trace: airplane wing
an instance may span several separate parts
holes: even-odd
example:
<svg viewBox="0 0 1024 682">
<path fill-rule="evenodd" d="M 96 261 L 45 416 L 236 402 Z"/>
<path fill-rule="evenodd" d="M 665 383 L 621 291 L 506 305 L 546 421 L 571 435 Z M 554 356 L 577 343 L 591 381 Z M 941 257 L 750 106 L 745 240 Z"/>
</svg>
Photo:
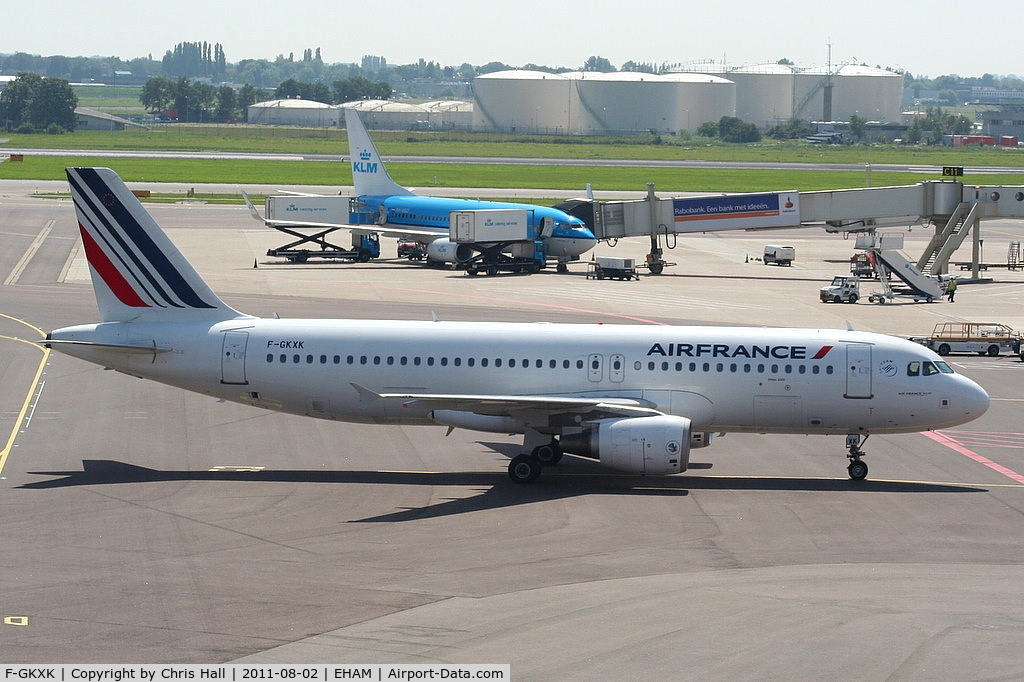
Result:
<svg viewBox="0 0 1024 682">
<path fill-rule="evenodd" d="M 604 397 L 584 398 L 557 396 L 443 394 L 383 393 L 378 393 L 354 383 L 353 387 L 359 392 L 362 405 L 378 400 L 394 401 L 404 407 L 427 407 L 433 410 L 456 410 L 491 416 L 504 416 L 520 419 L 529 424 L 539 421 L 546 426 L 549 417 L 559 415 L 578 415 L 585 421 L 614 417 L 635 417 L 654 416 L 663 414 L 646 401 L 636 399 Z"/>
</svg>

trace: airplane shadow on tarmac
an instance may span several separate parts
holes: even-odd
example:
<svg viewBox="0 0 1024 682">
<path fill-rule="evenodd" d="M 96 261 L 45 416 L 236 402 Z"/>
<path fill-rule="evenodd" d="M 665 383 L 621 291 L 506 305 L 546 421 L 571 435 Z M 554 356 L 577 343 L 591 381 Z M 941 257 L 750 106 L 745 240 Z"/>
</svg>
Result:
<svg viewBox="0 0 1024 682">
<path fill-rule="evenodd" d="M 556 469 L 549 469 L 532 485 L 518 485 L 509 480 L 505 472 L 441 472 L 324 470 L 210 470 L 200 471 L 152 469 L 113 460 L 83 460 L 82 471 L 27 472 L 33 475 L 55 477 L 48 480 L 20 485 L 21 489 L 38 489 L 177 481 L 240 482 L 274 482 L 452 487 L 478 488 L 480 494 L 463 498 L 452 498 L 440 503 L 418 508 L 404 508 L 382 515 L 359 519 L 353 522 L 398 522 L 440 517 L 589 495 L 613 495 L 683 497 L 695 490 L 891 493 L 954 493 L 987 492 L 982 488 L 962 485 L 901 481 L 883 481 L 786 477 L 691 476 L 687 475 L 648 477 L 637 475 L 609 473 L 596 467 L 584 470 L 567 460 Z M 690 469 L 711 469 L 711 464 L 695 463 Z"/>
</svg>

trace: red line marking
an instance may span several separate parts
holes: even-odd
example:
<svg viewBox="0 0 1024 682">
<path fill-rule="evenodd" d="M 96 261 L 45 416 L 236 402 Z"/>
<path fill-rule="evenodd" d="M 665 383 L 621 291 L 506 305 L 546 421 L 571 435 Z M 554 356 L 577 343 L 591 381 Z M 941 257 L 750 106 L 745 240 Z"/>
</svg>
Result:
<svg viewBox="0 0 1024 682">
<path fill-rule="evenodd" d="M 940 432 L 924 432 L 923 435 L 997 472 L 1011 479 L 1018 483 L 1024 484 L 1024 476 L 985 457 L 968 449 L 950 437 Z"/>
</svg>

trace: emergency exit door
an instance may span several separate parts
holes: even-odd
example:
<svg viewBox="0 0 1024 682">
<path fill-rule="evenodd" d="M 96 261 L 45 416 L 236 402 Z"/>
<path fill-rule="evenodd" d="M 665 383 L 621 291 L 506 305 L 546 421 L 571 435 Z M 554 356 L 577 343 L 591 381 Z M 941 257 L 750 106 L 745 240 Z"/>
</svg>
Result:
<svg viewBox="0 0 1024 682">
<path fill-rule="evenodd" d="M 235 331 L 227 331 L 224 335 L 221 358 L 222 362 L 222 371 L 221 384 L 247 384 L 245 369 L 245 357 L 249 332 Z"/>
</svg>

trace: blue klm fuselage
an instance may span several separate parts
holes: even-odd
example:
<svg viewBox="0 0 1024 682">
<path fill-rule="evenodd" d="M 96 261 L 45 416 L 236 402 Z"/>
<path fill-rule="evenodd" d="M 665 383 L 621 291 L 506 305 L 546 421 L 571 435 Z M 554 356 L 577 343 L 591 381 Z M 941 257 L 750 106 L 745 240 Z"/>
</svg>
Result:
<svg viewBox="0 0 1024 682">
<path fill-rule="evenodd" d="M 545 240 L 547 252 L 549 256 L 575 258 L 593 248 L 597 241 L 595 236 L 582 220 L 555 208 L 529 204 L 411 195 L 369 196 L 359 196 L 359 201 L 365 206 L 367 211 L 375 213 L 379 223 L 383 217 L 385 224 L 395 227 L 405 226 L 420 229 L 436 230 L 439 238 L 449 235 L 449 216 L 452 211 L 467 210 L 510 209 L 529 210 L 529 222 L 539 235 L 542 222 L 549 217 L 553 222 L 553 230 Z"/>
</svg>

